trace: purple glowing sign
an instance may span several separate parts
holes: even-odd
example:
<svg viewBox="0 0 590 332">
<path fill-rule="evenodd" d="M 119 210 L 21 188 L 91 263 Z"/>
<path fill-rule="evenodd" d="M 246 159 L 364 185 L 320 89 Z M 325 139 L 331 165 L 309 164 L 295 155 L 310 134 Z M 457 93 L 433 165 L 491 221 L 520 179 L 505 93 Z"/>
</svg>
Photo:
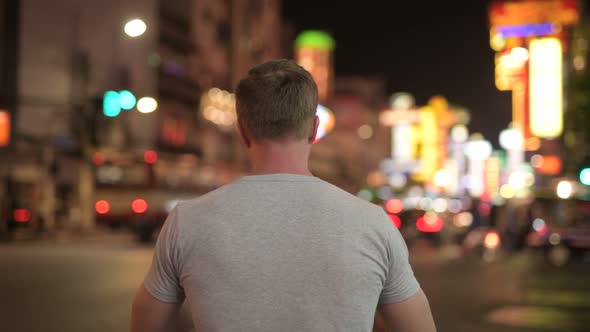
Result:
<svg viewBox="0 0 590 332">
<path fill-rule="evenodd" d="M 513 38 L 533 36 L 553 35 L 558 31 L 555 25 L 551 23 L 543 23 L 541 24 L 530 24 L 510 26 L 503 26 L 497 28 L 497 32 L 501 34 L 505 38 Z"/>
</svg>

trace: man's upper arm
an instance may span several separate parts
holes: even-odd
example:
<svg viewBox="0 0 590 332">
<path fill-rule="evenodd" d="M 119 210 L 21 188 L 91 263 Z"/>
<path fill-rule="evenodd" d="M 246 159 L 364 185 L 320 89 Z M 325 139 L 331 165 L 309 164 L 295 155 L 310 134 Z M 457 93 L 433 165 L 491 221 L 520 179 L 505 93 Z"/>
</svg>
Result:
<svg viewBox="0 0 590 332">
<path fill-rule="evenodd" d="M 155 298 L 145 289 L 144 285 L 141 285 L 137 292 L 133 303 L 131 317 L 131 332 L 159 332 L 175 330 L 175 326 L 177 323 L 181 305 L 180 303 L 174 303 L 162 302 Z"/>
<path fill-rule="evenodd" d="M 423 291 L 419 290 L 415 295 L 401 302 L 384 304 L 380 304 L 377 308 L 377 313 L 378 317 L 374 331 L 389 331 L 412 332 L 435 332 L 436 328 L 434 322 L 428 301 Z"/>
<path fill-rule="evenodd" d="M 412 268 L 409 262 L 409 253 L 405 242 L 399 231 L 389 220 L 383 213 L 384 222 L 387 227 L 384 231 L 385 239 L 385 245 L 387 252 L 388 260 L 387 264 L 388 270 L 379 299 L 379 304 L 384 304 L 401 302 L 415 295 L 419 291 L 420 286 L 414 275 Z"/>
<path fill-rule="evenodd" d="M 157 240 L 151 266 L 144 280 L 144 287 L 153 297 L 162 302 L 175 303 L 181 303 L 184 299 L 184 291 L 180 283 L 180 272 L 181 258 L 180 252 L 181 248 L 178 226 L 178 208 L 175 208 L 170 214 L 161 230 Z"/>
</svg>

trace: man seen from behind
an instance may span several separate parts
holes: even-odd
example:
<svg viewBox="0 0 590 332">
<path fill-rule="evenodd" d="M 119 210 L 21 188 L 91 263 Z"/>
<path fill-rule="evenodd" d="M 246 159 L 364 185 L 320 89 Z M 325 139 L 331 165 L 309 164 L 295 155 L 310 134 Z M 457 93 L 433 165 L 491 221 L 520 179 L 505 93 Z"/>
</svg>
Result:
<svg viewBox="0 0 590 332">
<path fill-rule="evenodd" d="M 319 331 L 372 331 L 376 314 L 383 330 L 432 332 L 435 328 L 428 302 L 415 277 L 408 261 L 408 253 L 404 240 L 381 208 L 358 198 L 312 175 L 308 166 L 310 150 L 316 136 L 319 121 L 316 115 L 317 88 L 310 73 L 290 60 L 275 60 L 254 67 L 240 83 L 236 91 L 236 103 L 239 129 L 251 163 L 252 174 L 195 199 L 179 204 L 170 214 L 158 238 L 152 265 L 134 300 L 131 325 L 131 332 L 169 331 L 183 301 L 187 301 L 196 331 Z"/>
</svg>

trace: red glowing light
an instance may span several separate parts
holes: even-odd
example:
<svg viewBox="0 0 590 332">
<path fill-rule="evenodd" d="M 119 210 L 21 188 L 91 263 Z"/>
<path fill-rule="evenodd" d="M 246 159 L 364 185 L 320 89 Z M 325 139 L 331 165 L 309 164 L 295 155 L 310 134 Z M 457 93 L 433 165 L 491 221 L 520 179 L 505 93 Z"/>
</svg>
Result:
<svg viewBox="0 0 590 332">
<path fill-rule="evenodd" d="M 536 233 L 542 236 L 547 234 L 548 230 L 547 226 L 545 225 L 540 226 L 537 230 L 534 231 L 538 232 Z"/>
<path fill-rule="evenodd" d="M 157 161 L 158 157 L 157 152 L 156 152 L 152 150 L 149 150 L 144 153 L 144 161 L 149 164 L 153 164 Z"/>
<path fill-rule="evenodd" d="M 434 214 L 426 214 L 419 218 L 416 222 L 416 226 L 419 231 L 426 233 L 432 233 L 439 232 L 443 227 L 444 222 L 441 218 Z"/>
<path fill-rule="evenodd" d="M 481 215 L 485 217 L 490 216 L 491 212 L 491 207 L 489 204 L 485 203 L 480 203 L 479 207 L 478 205 L 479 212 Z"/>
<path fill-rule="evenodd" d="M 17 222 L 24 223 L 30 221 L 31 217 L 31 213 L 28 210 L 24 209 L 18 209 L 14 211 L 13 216 L 14 220 Z"/>
<path fill-rule="evenodd" d="M 146 212 L 148 208 L 148 206 L 147 202 L 143 199 L 137 198 L 139 199 L 135 199 L 132 203 L 132 209 L 134 212 L 139 214 L 142 213 Z"/>
<path fill-rule="evenodd" d="M 100 152 L 95 152 L 92 156 L 92 160 L 95 165 L 100 166 L 98 165 L 103 165 L 105 161 L 105 157 L 104 153 Z"/>
<path fill-rule="evenodd" d="M 95 209 L 98 214 L 107 214 L 110 210 L 110 206 L 108 202 L 104 200 L 100 200 L 95 203 Z"/>
<path fill-rule="evenodd" d="M 386 204 L 386 210 L 391 213 L 396 214 L 402 212 L 403 208 L 403 204 L 401 200 L 397 199 L 390 199 Z"/>
<path fill-rule="evenodd" d="M 500 242 L 500 236 L 495 232 L 491 231 L 485 234 L 484 243 L 485 247 L 492 249 L 498 246 Z"/>
<path fill-rule="evenodd" d="M 401 226 L 401 219 L 397 216 L 392 214 L 388 214 L 389 217 L 393 224 L 399 229 Z"/>
</svg>

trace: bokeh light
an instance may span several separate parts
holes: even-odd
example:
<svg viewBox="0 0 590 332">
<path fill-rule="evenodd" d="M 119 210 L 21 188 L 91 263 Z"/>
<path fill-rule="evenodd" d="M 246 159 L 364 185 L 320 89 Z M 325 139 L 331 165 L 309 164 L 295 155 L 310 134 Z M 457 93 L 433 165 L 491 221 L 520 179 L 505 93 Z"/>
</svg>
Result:
<svg viewBox="0 0 590 332">
<path fill-rule="evenodd" d="M 486 234 L 484 238 L 484 243 L 485 247 L 489 249 L 493 249 L 497 247 L 500 243 L 500 237 L 498 233 L 491 231 L 487 233 Z"/>
<path fill-rule="evenodd" d="M 158 155 L 156 151 L 151 150 L 147 150 L 144 154 L 144 161 L 148 164 L 154 164 L 158 159 Z"/>
<path fill-rule="evenodd" d="M 148 208 L 148 204 L 147 203 L 144 199 L 138 198 L 139 199 L 135 199 L 132 203 L 132 210 L 136 213 L 140 214 L 146 212 Z"/>
<path fill-rule="evenodd" d="M 331 110 L 326 107 L 322 105 L 318 105 L 317 108 L 316 114 L 319 118 L 319 125 L 317 134 L 315 142 L 319 141 L 328 133 L 334 128 L 335 120 L 334 116 Z"/>
<path fill-rule="evenodd" d="M 107 214 L 110 210 L 110 204 L 105 200 L 100 200 L 95 203 L 95 209 L 98 214 Z"/>
<path fill-rule="evenodd" d="M 149 113 L 153 112 L 157 109 L 158 105 L 157 101 L 154 98 L 150 97 L 142 97 L 137 103 L 137 108 L 140 113 Z"/>
<path fill-rule="evenodd" d="M 138 37 L 142 35 L 146 32 L 147 28 L 146 24 L 143 20 L 139 19 L 134 19 L 132 20 L 131 20 L 125 24 L 124 31 L 128 36 L 133 37 Z"/>
<path fill-rule="evenodd" d="M 14 221 L 21 223 L 29 222 L 31 218 L 31 214 L 29 210 L 25 209 L 18 209 L 13 212 L 13 217 Z"/>
<path fill-rule="evenodd" d="M 420 231 L 426 233 L 432 233 L 439 232 L 443 228 L 444 222 L 436 213 L 427 212 L 424 216 L 420 217 L 416 222 L 416 228 Z"/>
<path fill-rule="evenodd" d="M 361 139 L 366 140 L 370 139 L 373 135 L 373 129 L 370 125 L 366 125 L 366 124 L 360 126 L 357 131 L 357 134 Z"/>
<path fill-rule="evenodd" d="M 558 184 L 556 190 L 557 196 L 562 199 L 567 199 L 571 197 L 573 193 L 573 188 L 572 184 L 568 181 L 561 180 Z"/>
<path fill-rule="evenodd" d="M 395 226 L 395 227 L 399 229 L 401 226 L 401 219 L 397 216 L 393 214 L 388 214 L 388 216 L 392 222 Z"/>
<path fill-rule="evenodd" d="M 403 209 L 403 204 L 401 200 L 397 199 L 393 198 L 395 199 L 390 199 L 386 204 L 386 210 L 391 213 L 396 214 L 400 213 Z"/>
<path fill-rule="evenodd" d="M 451 176 L 450 172 L 448 170 L 442 169 L 437 172 L 434 177 L 434 183 L 436 186 L 445 188 L 446 187 L 450 184 Z"/>
</svg>

